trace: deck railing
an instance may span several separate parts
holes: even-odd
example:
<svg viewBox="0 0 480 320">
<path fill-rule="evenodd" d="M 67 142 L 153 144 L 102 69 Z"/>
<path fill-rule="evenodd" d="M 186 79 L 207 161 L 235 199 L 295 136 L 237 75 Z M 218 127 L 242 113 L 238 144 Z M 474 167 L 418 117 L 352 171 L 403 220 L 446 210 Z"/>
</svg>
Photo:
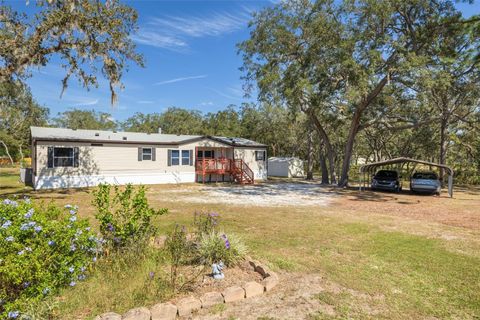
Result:
<svg viewBox="0 0 480 320">
<path fill-rule="evenodd" d="M 196 160 L 195 169 L 197 174 L 201 174 L 203 177 L 207 174 L 228 174 L 232 175 L 235 180 L 240 183 L 254 183 L 254 173 L 250 168 L 243 160 L 239 159 L 218 158 L 214 158 L 210 159 L 205 158 Z"/>
<path fill-rule="evenodd" d="M 245 181 L 249 183 L 253 183 L 254 179 L 254 174 L 250 167 L 241 159 L 234 159 L 233 164 L 234 168 L 238 169 L 239 173 L 241 174 L 240 179 L 240 183 L 244 183 Z"/>
<path fill-rule="evenodd" d="M 231 171 L 232 161 L 231 159 L 223 158 L 216 158 L 212 159 L 197 159 L 196 162 L 196 172 L 199 173 L 216 173 L 221 174 L 228 173 Z"/>
</svg>

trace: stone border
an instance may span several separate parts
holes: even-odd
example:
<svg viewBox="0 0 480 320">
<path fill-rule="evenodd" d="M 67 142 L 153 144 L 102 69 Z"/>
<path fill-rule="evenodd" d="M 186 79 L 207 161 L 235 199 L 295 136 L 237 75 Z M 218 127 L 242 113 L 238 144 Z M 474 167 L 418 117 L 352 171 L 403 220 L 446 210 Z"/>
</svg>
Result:
<svg viewBox="0 0 480 320">
<path fill-rule="evenodd" d="M 261 295 L 265 292 L 270 291 L 279 283 L 279 279 L 278 275 L 259 262 L 248 257 L 246 259 L 255 272 L 259 273 L 262 277 L 261 283 L 254 281 L 247 282 L 242 286 L 232 286 L 225 289 L 221 292 L 214 291 L 205 293 L 199 299 L 192 296 L 181 299 L 175 304 L 169 302 L 156 304 L 150 309 L 143 307 L 131 309 L 122 316 L 112 312 L 105 313 L 94 318 L 94 320 L 175 320 L 178 316 L 182 317 L 191 315 L 195 311 L 208 308 L 220 304 L 235 302 Z"/>
</svg>

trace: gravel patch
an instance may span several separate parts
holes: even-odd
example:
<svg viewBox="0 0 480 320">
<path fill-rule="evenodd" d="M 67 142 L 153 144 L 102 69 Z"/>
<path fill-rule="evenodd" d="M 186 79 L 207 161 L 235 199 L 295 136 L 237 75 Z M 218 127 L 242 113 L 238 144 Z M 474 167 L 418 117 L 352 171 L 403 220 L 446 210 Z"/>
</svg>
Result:
<svg viewBox="0 0 480 320">
<path fill-rule="evenodd" d="M 200 187 L 195 193 L 186 195 L 176 195 L 176 200 L 180 201 L 196 203 L 222 203 L 235 205 L 256 206 L 280 207 L 287 206 L 328 206 L 335 195 L 326 188 L 318 184 L 308 183 L 277 183 L 273 184 L 245 185 L 217 186 L 210 186 L 208 185 Z"/>
</svg>

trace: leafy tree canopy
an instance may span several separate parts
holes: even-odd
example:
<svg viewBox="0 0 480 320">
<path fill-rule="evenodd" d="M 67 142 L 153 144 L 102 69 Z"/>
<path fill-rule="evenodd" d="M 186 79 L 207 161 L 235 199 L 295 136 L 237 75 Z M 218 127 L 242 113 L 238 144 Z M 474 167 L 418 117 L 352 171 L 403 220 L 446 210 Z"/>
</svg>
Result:
<svg viewBox="0 0 480 320">
<path fill-rule="evenodd" d="M 130 37 L 131 33 L 136 29 L 137 14 L 134 9 L 116 0 L 99 1 L 95 0 L 74 1 L 70 0 L 59 0 L 51 1 L 39 0 L 35 2 L 38 10 L 32 16 L 16 11 L 2 3 L 0 7 L 0 82 L 13 81 L 22 81 L 28 76 L 32 68 L 40 68 L 46 65 L 55 57 L 60 59 L 66 74 L 62 82 L 63 89 L 67 88 L 70 77 L 75 76 L 84 87 L 98 86 L 97 74 L 101 74 L 110 81 L 111 99 L 113 104 L 116 99 L 115 88 L 122 87 L 121 78 L 129 60 L 143 66 L 142 57 L 134 50 L 135 46 Z"/>
</svg>

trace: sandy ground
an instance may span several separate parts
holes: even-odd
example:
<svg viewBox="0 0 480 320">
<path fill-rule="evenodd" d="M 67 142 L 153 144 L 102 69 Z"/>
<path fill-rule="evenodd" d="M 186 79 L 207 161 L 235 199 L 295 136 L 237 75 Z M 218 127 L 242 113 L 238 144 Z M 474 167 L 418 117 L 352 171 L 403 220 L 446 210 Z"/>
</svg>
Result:
<svg viewBox="0 0 480 320">
<path fill-rule="evenodd" d="M 179 191 L 175 196 L 176 201 L 195 203 L 219 203 L 235 205 L 276 207 L 287 206 L 328 206 L 331 202 L 331 198 L 336 196 L 324 187 L 318 184 L 312 183 L 264 183 L 266 184 L 248 185 L 233 185 L 211 186 L 207 185 L 199 187 L 195 193 L 181 194 L 183 190 L 171 190 L 170 192 Z"/>
<path fill-rule="evenodd" d="M 351 296 L 359 302 L 358 305 L 364 313 L 373 317 L 378 313 L 382 306 L 384 296 L 371 296 L 349 289 L 343 287 L 337 284 L 330 282 L 318 274 L 309 274 L 285 273 L 280 275 L 280 284 L 271 291 L 266 293 L 261 296 L 254 297 L 234 303 L 225 305 L 224 310 L 208 309 L 202 309 L 196 314 L 184 319 L 197 319 L 208 320 L 231 319 L 310 319 L 312 315 L 320 314 L 332 316 L 339 316 L 335 310 L 334 306 L 327 303 L 318 298 L 318 294 L 324 292 L 334 296 L 344 294 Z"/>
</svg>

